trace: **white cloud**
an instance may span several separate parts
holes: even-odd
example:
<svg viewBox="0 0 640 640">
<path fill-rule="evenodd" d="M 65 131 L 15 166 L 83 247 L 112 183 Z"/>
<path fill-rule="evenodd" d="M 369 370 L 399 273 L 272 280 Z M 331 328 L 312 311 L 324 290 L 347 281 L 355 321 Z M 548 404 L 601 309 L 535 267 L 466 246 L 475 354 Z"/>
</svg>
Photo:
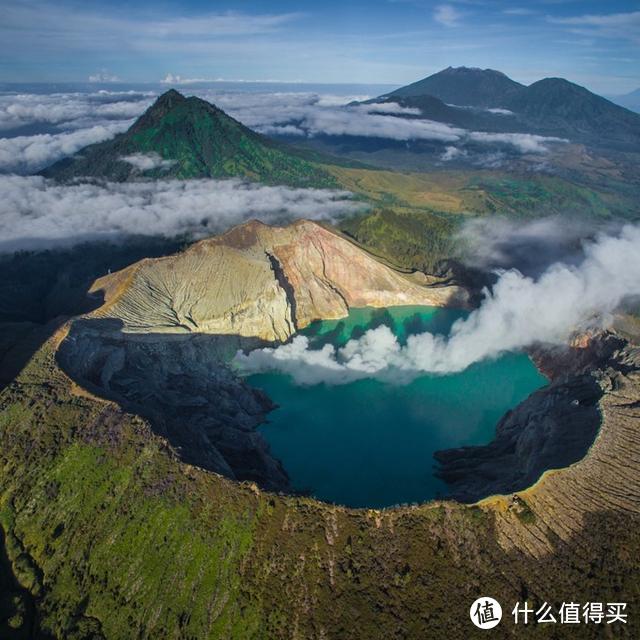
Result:
<svg viewBox="0 0 640 640">
<path fill-rule="evenodd" d="M 479 107 L 467 105 L 458 105 L 450 103 L 446 103 L 448 106 L 460 109 L 465 109 L 473 111 L 483 111 L 499 115 L 514 115 L 514 112 L 504 108 L 493 108 Z"/>
<path fill-rule="evenodd" d="M 343 191 L 264 186 L 233 180 L 150 181 L 127 183 L 79 183 L 60 185 L 38 176 L 15 176 L 0 176 L 0 252 L 47 247 L 57 244 L 69 245 L 89 239 L 111 238 L 133 234 L 170 236 L 186 234 L 196 237 L 211 235 L 248 219 L 256 218 L 268 223 L 289 221 L 296 218 L 320 219 L 329 221 L 364 208 L 362 203 L 351 200 L 351 194 Z"/>
<path fill-rule="evenodd" d="M 459 140 L 464 130 L 442 123 L 417 118 L 407 119 L 396 116 L 402 115 L 418 116 L 419 110 L 402 106 L 396 103 L 349 105 L 355 101 L 361 101 L 366 96 L 352 96 L 320 95 L 313 93 L 266 93 L 218 92 L 205 90 L 197 93 L 210 100 L 247 126 L 267 135 L 345 135 L 386 138 L 397 140 L 431 140 L 452 142 Z"/>
<path fill-rule="evenodd" d="M 576 267 L 556 262 L 536 280 L 526 277 L 514 269 L 503 273 L 491 292 L 487 291 L 481 306 L 466 318 L 455 322 L 448 337 L 426 333 L 410 336 L 404 346 L 400 345 L 390 329 L 384 326 L 366 332 L 361 338 L 352 340 L 339 350 L 326 344 L 321 351 L 312 349 L 307 338 L 298 336 L 291 343 L 272 349 L 259 349 L 246 354 L 239 352 L 235 360 L 240 369 L 247 373 L 271 370 L 278 370 L 291 375 L 298 384 L 316 384 L 322 382 L 340 384 L 367 377 L 376 377 L 393 382 L 425 373 L 444 374 L 463 370 L 476 362 L 540 343 L 563 344 L 578 330 L 609 325 L 611 314 L 626 297 L 640 295 L 640 226 L 627 226 L 617 235 L 600 236 L 597 241 L 586 247 L 584 260 Z"/>
<path fill-rule="evenodd" d="M 446 124 L 422 119 L 406 119 L 393 116 L 370 113 L 357 107 L 331 110 L 317 110 L 308 114 L 302 125 L 310 135 L 345 135 L 383 138 L 406 141 L 411 140 L 434 140 L 448 142 L 459 141 L 464 131 Z"/>
<path fill-rule="evenodd" d="M 486 111 L 494 114 L 501 115 L 514 115 L 514 112 L 507 109 L 501 108 L 487 108 Z"/>
<path fill-rule="evenodd" d="M 463 145 L 468 142 L 490 145 L 500 144 L 509 146 L 521 153 L 546 153 L 550 144 L 567 142 L 561 139 L 530 134 L 473 132 L 447 124 L 413 117 L 409 119 L 397 116 L 419 116 L 419 110 L 402 106 L 395 103 L 349 105 L 354 101 L 363 101 L 363 96 L 335 96 L 310 93 L 268 93 L 217 92 L 205 90 L 199 94 L 215 103 L 244 124 L 267 135 L 294 135 L 303 136 L 332 135 L 347 135 L 384 138 L 396 140 L 432 140 Z M 510 111 L 503 109 L 492 109 L 496 114 L 511 115 Z"/>
<path fill-rule="evenodd" d="M 146 171 L 154 169 L 167 169 L 176 164 L 176 160 L 171 160 L 163 159 L 158 153 L 153 152 L 144 154 L 142 153 L 137 153 L 121 157 L 121 159 L 141 171 Z"/>
<path fill-rule="evenodd" d="M 441 161 L 447 162 L 467 155 L 467 152 L 458 148 L 454 146 L 447 146 L 444 151 L 440 157 Z"/>
<path fill-rule="evenodd" d="M 23 174 L 38 171 L 64 157 L 71 155 L 86 146 L 112 138 L 116 134 L 125 131 L 132 123 L 126 121 L 107 125 L 97 125 L 90 128 L 61 134 L 44 134 L 32 136 L 22 136 L 11 138 L 0 138 L 0 173 L 14 173 Z"/>
<path fill-rule="evenodd" d="M 459 25 L 462 14 L 453 6 L 444 4 L 436 7 L 433 16 L 435 21 L 447 27 L 454 27 Z"/>
<path fill-rule="evenodd" d="M 119 82 L 120 78 L 116 75 L 111 73 L 104 69 L 96 74 L 89 75 L 88 80 L 92 83 L 110 83 Z"/>
<path fill-rule="evenodd" d="M 566 139 L 554 137 L 548 137 L 531 134 L 521 133 L 498 133 L 476 132 L 468 132 L 468 139 L 477 142 L 488 144 L 505 144 L 513 147 L 522 153 L 532 153 L 539 154 L 548 152 L 548 145 L 554 143 L 568 143 Z"/>
<path fill-rule="evenodd" d="M 401 106 L 397 103 L 393 102 L 386 102 L 382 103 L 375 103 L 364 105 L 360 107 L 365 113 L 376 113 L 398 115 L 414 115 L 419 116 L 421 113 L 420 109 Z"/>
<path fill-rule="evenodd" d="M 175 75 L 171 73 L 167 73 L 167 75 L 161 80 L 161 84 L 165 84 L 174 86 L 179 85 L 185 85 L 199 83 L 214 82 L 218 80 L 210 78 L 186 78 L 179 75 Z"/>
<path fill-rule="evenodd" d="M 149 92 L 116 92 L 103 90 L 91 93 L 55 93 L 51 94 L 11 93 L 0 94 L 0 131 L 5 132 L 27 125 L 39 123 L 62 125 L 66 128 L 82 128 L 115 120 L 128 120 L 141 114 L 150 104 L 154 94 Z"/>
<path fill-rule="evenodd" d="M 302 92 L 279 92 L 217 91 L 204 88 L 194 93 L 214 103 L 250 128 L 267 135 L 312 136 L 320 135 L 374 137 L 400 141 L 425 140 L 447 143 L 462 149 L 467 143 L 490 145 L 507 145 L 521 153 L 544 153 L 550 144 L 562 141 L 558 139 L 526 134 L 473 132 L 444 123 L 418 118 L 418 109 L 408 108 L 392 102 L 381 104 L 350 104 L 355 101 L 362 102 L 367 96 L 352 95 L 348 96 Z M 52 131 L 32 136 L 19 135 L 13 138 L 0 138 L 0 172 L 28 173 L 36 171 L 92 143 L 105 140 L 129 128 L 133 118 L 141 114 L 152 102 L 156 94 L 152 92 L 118 92 L 101 91 L 90 93 L 63 93 L 47 95 L 29 94 L 0 94 L 0 130 L 9 136 L 21 131 L 20 126 L 47 125 Z"/>
<path fill-rule="evenodd" d="M 634 11 L 606 14 L 588 14 L 576 16 L 560 17 L 548 16 L 547 20 L 551 23 L 570 27 L 577 33 L 590 36 L 598 36 L 617 39 L 628 39 L 634 42 L 640 42 L 640 11 Z"/>
</svg>

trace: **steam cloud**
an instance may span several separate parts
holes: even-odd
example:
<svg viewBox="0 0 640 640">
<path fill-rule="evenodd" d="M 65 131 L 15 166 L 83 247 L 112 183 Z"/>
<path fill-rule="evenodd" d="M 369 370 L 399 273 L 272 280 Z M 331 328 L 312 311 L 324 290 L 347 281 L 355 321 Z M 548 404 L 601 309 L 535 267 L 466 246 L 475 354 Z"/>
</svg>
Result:
<svg viewBox="0 0 640 640">
<path fill-rule="evenodd" d="M 322 382 L 340 384 L 367 377 L 395 380 L 426 373 L 443 374 L 461 371 L 476 362 L 539 343 L 561 344 L 567 341 L 576 330 L 606 326 L 612 313 L 626 297 L 640 295 L 640 227 L 628 225 L 615 235 L 600 235 L 597 240 L 586 245 L 582 262 L 576 266 L 554 263 L 537 279 L 526 277 L 516 270 L 503 272 L 491 291 L 486 291 L 483 303 L 465 319 L 456 321 L 448 337 L 426 333 L 410 336 L 405 346 L 400 345 L 390 329 L 384 326 L 371 330 L 337 350 L 331 345 L 326 345 L 320 350 L 311 350 L 308 338 L 299 335 L 290 343 L 276 348 L 256 350 L 246 354 L 239 352 L 236 357 L 237 364 L 244 372 L 251 373 L 269 370 L 278 370 L 291 375 L 298 384 L 316 384 Z"/>
<path fill-rule="evenodd" d="M 584 258 L 584 241 L 595 236 L 599 233 L 617 234 L 622 226 L 620 222 L 590 220 L 578 215 L 572 217 L 572 212 L 567 211 L 560 215 L 523 221 L 498 216 L 470 219 L 462 226 L 457 235 L 457 241 L 465 256 L 465 261 L 469 266 L 489 270 L 516 268 L 526 275 L 537 277 L 553 263 L 579 264 Z"/>
<path fill-rule="evenodd" d="M 251 218 L 256 218 L 268 223 L 286 222 L 299 217 L 331 221 L 338 217 L 361 209 L 364 205 L 351 199 L 351 193 L 336 190 L 302 189 L 251 184 L 236 180 L 175 180 L 126 183 L 78 183 L 70 185 L 59 185 L 38 176 L 0 176 L 0 239 L 0 252 L 42 248 L 57 244 L 71 245 L 82 241 L 128 235 L 154 235 L 175 236 L 186 234 L 196 238 L 210 235 Z"/>
</svg>

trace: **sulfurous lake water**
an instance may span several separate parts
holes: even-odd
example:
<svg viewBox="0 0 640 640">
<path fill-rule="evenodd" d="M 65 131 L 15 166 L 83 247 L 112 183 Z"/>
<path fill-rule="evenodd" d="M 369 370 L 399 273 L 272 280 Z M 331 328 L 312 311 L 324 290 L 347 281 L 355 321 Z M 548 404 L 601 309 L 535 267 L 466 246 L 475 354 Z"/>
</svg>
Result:
<svg viewBox="0 0 640 640">
<path fill-rule="evenodd" d="M 352 507 L 378 508 L 404 503 L 419 502 L 447 495 L 447 486 L 434 475 L 433 453 L 437 450 L 461 446 L 486 444 L 492 440 L 497 422 L 505 413 L 547 382 L 525 354 L 513 353 L 495 360 L 478 363 L 459 373 L 442 376 L 424 375 L 405 385 L 388 384 L 371 378 L 343 385 L 298 386 L 284 373 L 269 373 L 250 376 L 248 382 L 266 392 L 280 407 L 269 414 L 269 422 L 259 428 L 276 456 L 281 460 L 290 477 L 294 489 L 307 492 L 319 499 Z M 408 335 L 425 331 L 447 334 L 455 320 L 465 315 L 462 311 L 427 307 L 398 307 L 385 309 L 353 309 L 347 319 L 317 322 L 303 331 L 318 348 L 327 342 L 340 346 L 370 329 L 385 323 L 403 343 Z"/>
</svg>

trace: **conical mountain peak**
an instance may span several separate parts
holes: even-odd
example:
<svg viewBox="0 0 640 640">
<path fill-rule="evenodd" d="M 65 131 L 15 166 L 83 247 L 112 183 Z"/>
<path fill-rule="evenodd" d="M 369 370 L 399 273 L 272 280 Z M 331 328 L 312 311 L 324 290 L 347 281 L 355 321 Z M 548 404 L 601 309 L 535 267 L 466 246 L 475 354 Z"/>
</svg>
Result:
<svg viewBox="0 0 640 640">
<path fill-rule="evenodd" d="M 64 180 L 88 176 L 120 181 L 144 177 L 182 179 L 240 177 L 255 181 L 296 186 L 335 187 L 335 181 L 323 168 L 302 158 L 287 147 L 249 129 L 214 105 L 196 96 L 186 97 L 172 88 L 159 97 L 127 131 L 111 140 L 84 148 L 73 157 L 62 160 L 42 172 L 44 176 Z"/>
</svg>

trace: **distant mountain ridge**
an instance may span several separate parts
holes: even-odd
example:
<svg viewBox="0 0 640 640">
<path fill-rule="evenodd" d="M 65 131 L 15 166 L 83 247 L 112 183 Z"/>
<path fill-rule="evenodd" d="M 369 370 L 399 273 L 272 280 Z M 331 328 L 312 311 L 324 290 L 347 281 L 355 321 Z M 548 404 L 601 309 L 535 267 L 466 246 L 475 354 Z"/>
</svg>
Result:
<svg viewBox="0 0 640 640">
<path fill-rule="evenodd" d="M 88 146 L 72 156 L 59 161 L 42 172 L 45 177 L 63 180 L 85 177 L 103 178 L 118 181 L 140 178 L 176 178 L 180 179 L 240 177 L 266 183 L 299 186 L 327 187 L 336 185 L 334 179 L 317 164 L 306 159 L 283 143 L 272 140 L 249 129 L 209 102 L 196 97 L 186 97 L 172 88 L 160 96 L 152 106 L 125 132 L 108 141 Z"/>
<path fill-rule="evenodd" d="M 640 88 L 623 95 L 613 96 L 608 97 L 612 102 L 628 109 L 636 112 L 640 112 Z"/>
<path fill-rule="evenodd" d="M 640 116 L 578 85 L 561 78 L 546 78 L 532 84 L 520 91 L 507 97 L 506 107 L 521 115 L 526 116 L 529 121 L 534 122 L 539 130 L 547 131 L 550 135 L 571 132 L 575 135 L 584 134 L 594 134 L 607 139 L 625 139 L 640 140 Z"/>
<path fill-rule="evenodd" d="M 420 109 L 422 117 L 485 131 L 501 131 L 524 132 L 560 137 L 597 146 L 607 146 L 635 150 L 640 149 L 640 115 L 591 92 L 583 87 L 561 78 L 545 78 L 527 86 L 514 81 L 499 71 L 487 69 L 454 68 L 450 67 L 426 78 L 379 97 L 377 101 L 394 101 L 406 106 Z"/>
<path fill-rule="evenodd" d="M 509 93 L 525 88 L 523 85 L 509 78 L 501 72 L 496 70 L 461 67 L 456 68 L 448 67 L 440 72 L 391 92 L 386 96 L 403 98 L 430 95 L 440 99 L 445 103 L 458 106 L 497 107 Z"/>
</svg>

